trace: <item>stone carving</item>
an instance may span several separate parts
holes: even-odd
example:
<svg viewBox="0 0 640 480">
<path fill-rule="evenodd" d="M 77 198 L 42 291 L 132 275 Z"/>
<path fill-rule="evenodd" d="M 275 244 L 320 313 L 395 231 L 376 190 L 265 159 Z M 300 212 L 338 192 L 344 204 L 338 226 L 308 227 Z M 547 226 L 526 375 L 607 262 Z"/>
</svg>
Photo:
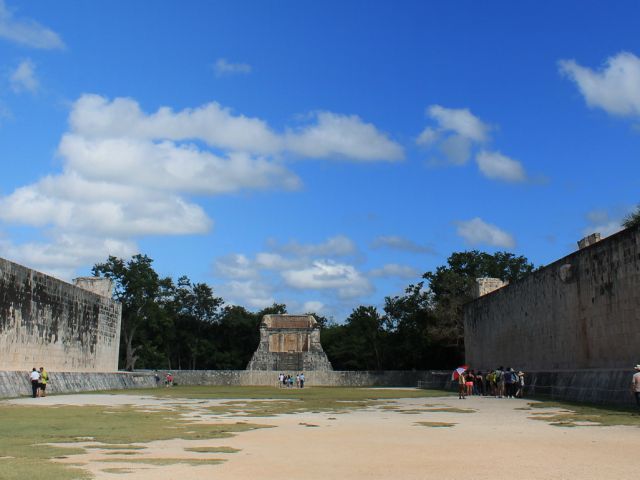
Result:
<svg viewBox="0 0 640 480">
<path fill-rule="evenodd" d="M 508 282 L 503 281 L 499 278 L 481 277 L 483 278 L 477 278 L 474 290 L 472 293 L 474 298 L 478 298 L 498 289 L 508 285 Z"/>
<path fill-rule="evenodd" d="M 275 314 L 264 316 L 260 325 L 260 343 L 247 367 L 247 370 L 262 370 L 295 372 L 296 371 L 331 371 L 332 367 L 320 343 L 320 328 L 313 315 L 302 315 Z"/>
</svg>

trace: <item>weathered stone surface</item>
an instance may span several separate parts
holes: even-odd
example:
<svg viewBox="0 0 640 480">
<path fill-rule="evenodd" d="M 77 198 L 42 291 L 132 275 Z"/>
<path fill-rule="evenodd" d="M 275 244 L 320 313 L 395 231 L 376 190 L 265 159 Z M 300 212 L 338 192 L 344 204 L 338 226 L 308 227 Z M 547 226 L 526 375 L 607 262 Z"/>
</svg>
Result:
<svg viewBox="0 0 640 480">
<path fill-rule="evenodd" d="M 260 325 L 260 343 L 246 370 L 260 370 L 290 372 L 333 370 L 320 343 L 320 329 L 313 315 L 265 315 Z"/>
<path fill-rule="evenodd" d="M 33 367 L 43 366 L 49 371 L 86 371 L 107 372 L 117 370 L 121 315 L 121 305 L 109 298 L 0 258 L 0 370 L 29 370 Z M 103 282 L 92 282 L 94 288 L 107 288 Z"/>
<path fill-rule="evenodd" d="M 640 228 L 631 228 L 597 242 L 532 273 L 521 280 L 470 302 L 465 308 L 465 334 L 466 362 L 474 368 L 495 368 L 500 365 L 536 372 L 579 371 L 593 369 L 627 369 L 640 362 Z"/>
<path fill-rule="evenodd" d="M 482 277 L 477 279 L 474 287 L 473 296 L 474 298 L 478 298 L 494 291 L 508 285 L 508 282 L 503 281 L 498 278 Z"/>
</svg>

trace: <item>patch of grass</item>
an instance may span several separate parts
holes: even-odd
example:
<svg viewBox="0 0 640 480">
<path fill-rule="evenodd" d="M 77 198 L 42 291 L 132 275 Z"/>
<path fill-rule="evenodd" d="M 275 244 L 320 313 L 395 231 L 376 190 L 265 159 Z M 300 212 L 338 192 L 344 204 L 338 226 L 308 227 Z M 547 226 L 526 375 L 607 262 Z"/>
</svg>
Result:
<svg viewBox="0 0 640 480">
<path fill-rule="evenodd" d="M 325 400 L 348 401 L 378 400 L 405 398 L 429 398 L 451 396 L 451 392 L 436 390 L 412 389 L 357 388 L 339 387 L 315 387 L 300 389 L 283 389 L 274 387 L 254 386 L 178 386 L 173 388 L 155 389 L 139 389 L 98 392 L 104 394 L 125 395 L 129 394 L 160 398 L 218 399 L 266 399 Z"/>
<path fill-rule="evenodd" d="M 197 453 L 230 453 L 228 454 L 240 452 L 242 450 L 230 447 L 223 446 L 221 447 L 197 447 L 185 448 L 185 451 Z"/>
<path fill-rule="evenodd" d="M 128 468 L 107 468 L 100 470 L 103 472 L 107 473 L 120 474 L 124 474 L 133 473 L 135 470 Z"/>
<path fill-rule="evenodd" d="M 107 408 L 99 406 L 78 406 L 48 407 L 9 405 L 0 405 L 0 457 L 7 457 L 0 460 L 0 470 L 2 480 L 18 480 L 42 478 L 49 480 L 82 480 L 90 477 L 87 472 L 59 463 L 49 461 L 53 459 L 82 453 L 86 450 L 72 445 L 88 438 L 104 444 L 116 446 L 116 450 L 122 450 L 122 444 L 133 443 L 147 443 L 154 440 L 166 440 L 176 438 L 198 440 L 230 437 L 234 433 L 266 426 L 247 423 L 225 423 L 212 425 L 190 422 L 168 411 L 142 412 L 132 407 Z"/>
<path fill-rule="evenodd" d="M 416 422 L 416 425 L 427 427 L 441 428 L 444 427 L 453 427 L 457 423 L 441 422 L 419 421 L 421 422 Z"/>
<path fill-rule="evenodd" d="M 83 448 L 93 449 L 116 450 L 143 450 L 148 447 L 142 446 L 123 444 L 103 444 L 101 445 L 88 445 Z"/>
<path fill-rule="evenodd" d="M 456 413 L 475 413 L 476 411 L 477 410 L 467 408 L 449 407 L 440 407 L 438 408 L 431 408 L 424 410 L 427 412 L 435 412 Z"/>
<path fill-rule="evenodd" d="M 554 411 L 548 412 L 543 411 L 533 413 L 532 419 L 546 421 L 555 426 L 564 427 L 591 426 L 636 426 L 640 427 L 640 415 L 635 409 L 616 407 L 553 401 L 530 402 L 528 404 L 531 409 L 551 409 Z"/>
<path fill-rule="evenodd" d="M 143 464 L 163 466 L 182 464 L 194 466 L 207 465 L 216 465 L 224 462 L 224 459 L 207 459 L 185 458 L 168 458 L 150 457 L 148 458 L 139 458 L 135 459 L 127 458 L 112 458 L 100 460 L 100 462 L 129 463 Z"/>
<path fill-rule="evenodd" d="M 136 451 L 120 450 L 119 450 L 115 450 L 111 451 L 105 452 L 106 455 L 136 455 L 140 452 Z"/>
</svg>

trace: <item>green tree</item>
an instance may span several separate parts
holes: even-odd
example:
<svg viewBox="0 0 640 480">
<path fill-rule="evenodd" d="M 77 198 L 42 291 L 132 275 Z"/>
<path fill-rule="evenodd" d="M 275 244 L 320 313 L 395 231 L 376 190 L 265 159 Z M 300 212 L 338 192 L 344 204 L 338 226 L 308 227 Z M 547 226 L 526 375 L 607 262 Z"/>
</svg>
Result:
<svg viewBox="0 0 640 480">
<path fill-rule="evenodd" d="M 121 347 L 121 362 L 126 370 L 133 370 L 140 359 L 142 364 L 155 366 L 166 360 L 164 341 L 166 337 L 165 331 L 172 331 L 172 321 L 165 307 L 172 297 L 174 287 L 171 278 L 160 278 L 152 266 L 153 260 L 146 255 L 136 254 L 128 261 L 111 256 L 105 263 L 95 265 L 92 270 L 94 275 L 100 275 L 112 279 L 115 287 L 113 297 L 122 304 Z"/>
<path fill-rule="evenodd" d="M 171 342 L 169 357 L 174 365 L 180 368 L 186 367 L 190 369 L 205 368 L 211 368 L 212 351 L 215 347 L 214 338 L 215 332 L 213 326 L 219 321 L 220 309 L 223 304 L 222 298 L 214 296 L 212 288 L 204 283 L 192 284 L 188 277 L 184 276 L 179 279 L 173 295 L 172 301 L 168 304 L 174 323 L 174 336 Z"/>
<path fill-rule="evenodd" d="M 640 225 L 640 205 L 638 206 L 637 206 L 635 211 L 626 216 L 621 225 L 625 228 L 629 228 L 636 227 Z"/>
<path fill-rule="evenodd" d="M 384 320 L 375 307 L 367 306 L 360 306 L 353 310 L 344 325 L 330 325 L 321 331 L 321 340 L 324 348 L 334 368 L 341 370 L 379 370 L 383 368 L 384 328 Z"/>
<path fill-rule="evenodd" d="M 464 252 L 455 252 L 447 259 L 447 265 L 438 267 L 434 272 L 427 272 L 423 276 L 428 282 L 431 295 L 432 309 L 435 321 L 432 332 L 439 332 L 439 345 L 457 350 L 461 356 L 464 352 L 463 305 L 473 299 L 472 292 L 477 278 L 484 277 L 498 278 L 504 281 L 513 282 L 525 276 L 533 270 L 534 266 L 523 256 L 519 256 L 506 252 L 497 252 L 493 255 L 475 250 Z"/>
</svg>

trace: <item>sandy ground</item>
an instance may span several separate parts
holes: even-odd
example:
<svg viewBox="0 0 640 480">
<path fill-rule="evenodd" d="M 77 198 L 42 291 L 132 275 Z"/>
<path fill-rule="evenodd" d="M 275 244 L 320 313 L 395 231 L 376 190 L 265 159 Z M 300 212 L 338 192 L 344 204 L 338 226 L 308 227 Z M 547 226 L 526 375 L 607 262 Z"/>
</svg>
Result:
<svg viewBox="0 0 640 480">
<path fill-rule="evenodd" d="M 640 429 L 636 427 L 601 427 L 589 426 L 566 428 L 552 426 L 545 422 L 531 419 L 533 411 L 516 409 L 526 407 L 526 400 L 484 398 L 472 397 L 462 401 L 454 397 L 393 400 L 385 403 L 405 410 L 429 408 L 433 405 L 475 409 L 475 413 L 427 412 L 409 414 L 378 407 L 341 414 L 310 413 L 263 418 L 236 419 L 278 427 L 241 433 L 232 438 L 201 441 L 172 440 L 150 443 L 138 456 L 176 458 L 222 458 L 227 461 L 219 465 L 191 466 L 181 464 L 166 466 L 102 462 L 108 455 L 98 449 L 84 455 L 75 455 L 64 461 L 85 463 L 97 479 L 155 480 L 244 479 L 338 479 L 345 480 L 400 479 L 475 479 L 576 479 L 621 480 L 638 478 L 638 469 L 635 461 L 640 443 Z M 38 405 L 109 405 L 122 404 L 179 409 L 177 402 L 200 407 L 221 403 L 215 400 L 204 404 L 200 400 L 164 400 L 128 395 L 68 395 L 38 399 Z M 237 454 L 197 454 L 183 451 L 186 446 L 226 446 L 241 449 Z M 453 427 L 435 428 L 416 425 L 420 421 L 456 423 Z M 107 468 L 127 468 L 126 473 L 106 473 Z M 32 399 L 19 399 L 11 402 L 28 404 Z"/>
</svg>

